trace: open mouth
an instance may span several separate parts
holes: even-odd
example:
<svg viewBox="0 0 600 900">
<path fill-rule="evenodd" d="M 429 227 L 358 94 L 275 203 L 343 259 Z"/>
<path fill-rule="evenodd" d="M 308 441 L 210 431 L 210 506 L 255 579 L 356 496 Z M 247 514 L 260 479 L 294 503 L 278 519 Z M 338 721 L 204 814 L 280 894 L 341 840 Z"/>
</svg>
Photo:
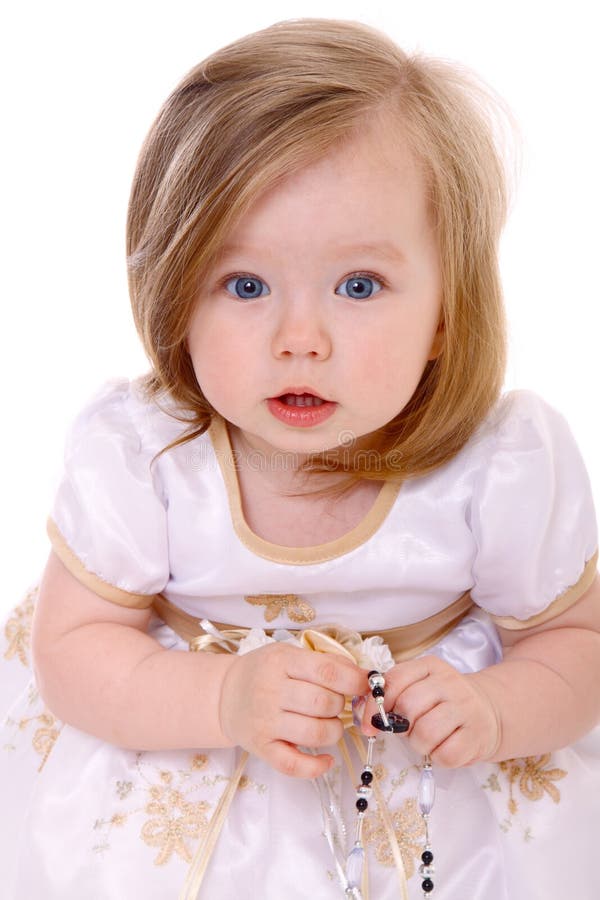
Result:
<svg viewBox="0 0 600 900">
<path fill-rule="evenodd" d="M 288 426 L 308 427 L 322 423 L 333 415 L 337 407 L 338 403 L 323 398 L 309 391 L 301 391 L 300 386 L 296 392 L 289 389 L 283 394 L 268 399 L 267 406 L 272 415 Z"/>
<path fill-rule="evenodd" d="M 309 393 L 304 393 L 299 395 L 295 394 L 287 394 L 281 395 L 278 399 L 287 406 L 302 407 L 306 407 L 319 406 L 326 402 L 321 398 Z"/>
</svg>

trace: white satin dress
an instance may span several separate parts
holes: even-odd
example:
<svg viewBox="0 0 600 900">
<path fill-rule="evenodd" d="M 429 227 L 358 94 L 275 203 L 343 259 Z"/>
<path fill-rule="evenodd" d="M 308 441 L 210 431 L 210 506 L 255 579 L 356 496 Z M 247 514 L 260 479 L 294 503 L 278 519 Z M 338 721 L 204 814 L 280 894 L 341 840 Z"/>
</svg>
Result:
<svg viewBox="0 0 600 900">
<path fill-rule="evenodd" d="M 266 641 L 264 629 L 317 629 L 331 623 L 358 634 L 412 625 L 436 616 L 469 592 L 474 607 L 427 650 L 467 673 L 502 659 L 495 622 L 517 630 L 553 618 L 587 591 L 596 567 L 598 539 L 589 478 L 565 418 L 531 391 L 506 393 L 459 454 L 430 475 L 384 486 L 364 520 L 344 537 L 315 547 L 285 548 L 254 535 L 245 521 L 226 424 L 217 418 L 206 434 L 151 461 L 157 452 L 181 433 L 182 424 L 142 398 L 137 381 L 107 383 L 76 418 L 68 438 L 64 471 L 48 526 L 54 550 L 77 578 L 113 603 L 147 608 L 158 594 L 196 619 L 250 628 L 240 653 Z M 214 831 L 219 809 L 240 759 L 240 750 L 134 751 L 121 749 L 59 721 L 40 699 L 32 672 L 29 631 L 35 588 L 7 619 L 0 645 L 0 851 L 3 900 L 175 900 L 181 896 L 198 848 Z M 575 745 L 551 754 L 453 770 L 435 769 L 437 792 L 430 820 L 437 900 L 599 900 L 600 870 L 595 858 L 600 837 L 600 732 L 597 728 Z M 287 778 L 250 756 L 234 790 L 213 850 L 207 853 L 199 896 L 208 900 L 337 900 L 345 894 L 336 859 L 353 843 L 359 750 L 350 739 L 348 755 L 334 749 L 339 759 L 326 784 Z M 419 872 L 425 832 L 417 801 L 420 764 L 400 735 L 384 735 L 375 743 L 374 770 L 384 803 L 370 802 L 363 828 L 370 900 L 423 897 Z M 149 631 L 165 648 L 187 649 L 187 642 L 155 614 Z M 364 662 L 384 668 L 392 662 L 386 645 L 371 641 Z M 400 851 L 406 887 L 402 887 L 393 845 Z"/>
</svg>

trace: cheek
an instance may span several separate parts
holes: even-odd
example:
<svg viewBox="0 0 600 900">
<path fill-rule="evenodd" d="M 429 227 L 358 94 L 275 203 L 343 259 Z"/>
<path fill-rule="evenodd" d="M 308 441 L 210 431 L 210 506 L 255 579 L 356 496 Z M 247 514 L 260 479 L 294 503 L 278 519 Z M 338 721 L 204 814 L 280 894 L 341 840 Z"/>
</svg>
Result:
<svg viewBox="0 0 600 900">
<path fill-rule="evenodd" d="M 431 342 L 429 329 L 424 330 L 422 324 L 405 321 L 400 325 L 396 322 L 392 322 L 372 340 L 362 340 L 356 356 L 357 364 L 353 368 L 356 375 L 365 385 L 365 389 L 376 384 L 383 390 L 391 391 L 395 389 L 404 392 L 405 388 L 411 391 L 417 384 L 426 365 Z"/>
<path fill-rule="evenodd" d="M 206 395 L 217 375 L 222 354 L 221 349 L 215 341 L 210 324 L 210 322 L 196 320 L 190 330 L 188 337 L 188 350 L 198 382 Z"/>
<path fill-rule="evenodd" d="M 197 380 L 206 398 L 217 407 L 240 394 L 241 386 L 247 382 L 248 374 L 248 367 L 246 358 L 247 342 L 243 340 L 243 336 L 238 338 L 226 327 L 206 317 L 203 321 L 196 320 L 190 329 L 188 340 L 188 350 Z"/>
<path fill-rule="evenodd" d="M 392 419 L 406 406 L 417 387 L 427 363 L 427 353 L 422 346 L 416 346 L 415 340 L 406 335 L 401 339 L 382 339 L 373 347 L 362 351 L 360 355 L 360 364 L 353 366 L 348 382 L 352 387 L 352 396 L 356 407 L 368 412 L 376 427 Z"/>
</svg>

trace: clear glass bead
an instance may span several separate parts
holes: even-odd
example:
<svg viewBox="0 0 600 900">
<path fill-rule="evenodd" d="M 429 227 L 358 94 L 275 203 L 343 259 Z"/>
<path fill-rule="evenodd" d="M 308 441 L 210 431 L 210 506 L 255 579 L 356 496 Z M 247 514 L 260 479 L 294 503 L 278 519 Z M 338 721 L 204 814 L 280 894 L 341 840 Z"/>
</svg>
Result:
<svg viewBox="0 0 600 900">
<path fill-rule="evenodd" d="M 362 713 L 364 708 L 365 702 L 364 697 L 360 696 L 354 696 L 352 700 L 352 708 L 353 724 L 358 728 L 360 728 L 362 721 Z"/>
<path fill-rule="evenodd" d="M 424 766 L 421 774 L 418 791 L 418 803 L 421 814 L 428 815 L 431 811 L 433 807 L 435 799 L 435 781 L 433 772 L 430 766 Z"/>
<path fill-rule="evenodd" d="M 359 887 L 361 882 L 364 859 L 364 851 L 363 846 L 355 845 L 348 856 L 346 866 L 346 874 L 350 888 Z"/>
<path fill-rule="evenodd" d="M 428 866 L 423 864 L 419 866 L 419 874 L 424 878 L 428 877 L 432 877 L 435 873 L 435 869 L 433 865 Z"/>
</svg>

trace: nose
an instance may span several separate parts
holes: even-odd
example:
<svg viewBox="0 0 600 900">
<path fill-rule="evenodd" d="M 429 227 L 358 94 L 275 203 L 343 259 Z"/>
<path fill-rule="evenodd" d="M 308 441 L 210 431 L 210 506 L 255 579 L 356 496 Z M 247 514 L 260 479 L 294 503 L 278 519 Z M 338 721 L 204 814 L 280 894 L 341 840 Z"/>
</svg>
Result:
<svg viewBox="0 0 600 900">
<path fill-rule="evenodd" d="M 272 340 L 272 353 L 277 358 L 297 356 L 305 356 L 317 359 L 328 359 L 332 350 L 330 331 L 326 324 L 321 298 L 311 298 L 299 295 L 289 300 L 282 300 Z"/>
</svg>

